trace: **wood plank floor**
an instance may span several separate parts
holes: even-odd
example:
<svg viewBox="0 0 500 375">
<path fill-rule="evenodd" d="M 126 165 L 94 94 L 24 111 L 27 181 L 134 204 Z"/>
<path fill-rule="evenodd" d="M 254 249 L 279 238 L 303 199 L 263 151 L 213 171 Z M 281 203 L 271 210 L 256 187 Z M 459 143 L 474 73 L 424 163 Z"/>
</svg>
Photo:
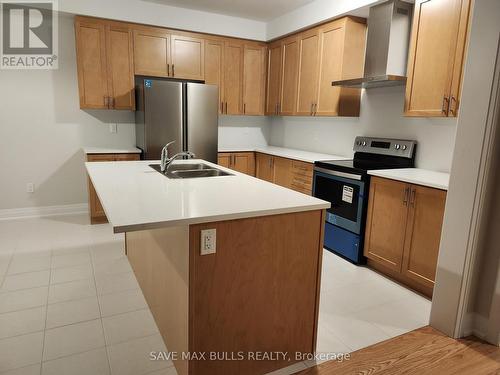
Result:
<svg viewBox="0 0 500 375">
<path fill-rule="evenodd" d="M 332 361 L 326 362 L 298 373 L 302 375 L 329 375 L 372 374 L 397 375 L 404 374 L 435 375 L 461 374 L 468 375 L 500 374 L 500 348 L 492 345 L 487 344 L 474 337 L 457 340 L 452 339 L 446 336 L 430 327 L 425 327 L 352 353 L 350 360 L 342 362 Z"/>
</svg>

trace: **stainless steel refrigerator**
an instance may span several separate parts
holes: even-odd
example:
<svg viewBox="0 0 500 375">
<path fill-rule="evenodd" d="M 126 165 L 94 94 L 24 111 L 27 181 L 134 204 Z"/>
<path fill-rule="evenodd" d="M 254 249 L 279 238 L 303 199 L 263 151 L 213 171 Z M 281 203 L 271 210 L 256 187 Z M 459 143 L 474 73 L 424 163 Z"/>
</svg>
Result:
<svg viewBox="0 0 500 375">
<path fill-rule="evenodd" d="M 217 163 L 218 139 L 218 91 L 217 86 L 190 82 L 184 82 L 136 77 L 136 144 L 143 152 L 143 158 L 149 160 L 159 159 L 161 151 L 165 144 L 175 140 L 177 142 L 169 147 L 170 155 L 183 151 L 192 151 L 197 158 Z"/>
</svg>

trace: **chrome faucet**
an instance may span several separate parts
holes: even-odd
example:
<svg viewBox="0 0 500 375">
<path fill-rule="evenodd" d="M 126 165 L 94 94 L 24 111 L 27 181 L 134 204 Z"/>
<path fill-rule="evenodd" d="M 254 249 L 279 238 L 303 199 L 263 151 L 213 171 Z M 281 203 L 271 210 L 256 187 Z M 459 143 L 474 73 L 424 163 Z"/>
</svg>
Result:
<svg viewBox="0 0 500 375">
<path fill-rule="evenodd" d="M 171 144 L 175 143 L 175 141 L 171 141 L 164 146 L 161 153 L 161 160 L 160 164 L 161 172 L 164 173 L 168 170 L 168 168 L 173 161 L 181 157 L 182 157 L 186 156 L 189 160 L 189 158 L 195 158 L 195 154 L 189 151 L 185 151 L 175 154 L 171 159 L 168 155 L 168 148 Z"/>
</svg>

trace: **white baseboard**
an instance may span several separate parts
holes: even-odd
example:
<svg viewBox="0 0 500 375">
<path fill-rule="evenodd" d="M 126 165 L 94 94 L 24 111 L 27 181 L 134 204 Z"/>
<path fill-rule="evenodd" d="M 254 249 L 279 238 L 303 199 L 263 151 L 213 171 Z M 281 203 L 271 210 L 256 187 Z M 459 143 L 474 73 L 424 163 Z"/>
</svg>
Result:
<svg viewBox="0 0 500 375">
<path fill-rule="evenodd" d="M 31 207 L 11 209 L 0 209 L 0 220 L 43 217 L 48 216 L 77 214 L 88 213 L 88 203 L 82 203 L 80 204 L 61 205 L 55 206 L 49 206 Z"/>
</svg>

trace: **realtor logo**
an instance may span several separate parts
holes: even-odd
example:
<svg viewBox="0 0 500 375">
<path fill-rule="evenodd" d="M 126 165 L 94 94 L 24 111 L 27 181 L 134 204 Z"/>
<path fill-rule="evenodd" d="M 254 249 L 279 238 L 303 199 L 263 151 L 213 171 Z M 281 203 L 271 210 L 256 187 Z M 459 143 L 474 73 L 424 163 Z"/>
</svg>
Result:
<svg viewBox="0 0 500 375">
<path fill-rule="evenodd" d="M 58 43 L 57 34 L 57 0 L 36 0 L 26 1 L 0 0 L 2 25 L 1 26 L 0 69 L 58 69 L 57 56 Z"/>
</svg>

